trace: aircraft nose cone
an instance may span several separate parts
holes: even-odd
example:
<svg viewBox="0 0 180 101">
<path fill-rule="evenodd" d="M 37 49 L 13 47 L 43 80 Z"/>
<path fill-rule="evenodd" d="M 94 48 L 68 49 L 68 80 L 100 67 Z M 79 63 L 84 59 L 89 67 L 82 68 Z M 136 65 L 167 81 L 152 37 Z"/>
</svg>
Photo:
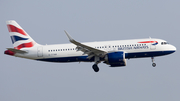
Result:
<svg viewBox="0 0 180 101">
<path fill-rule="evenodd" d="M 175 46 L 174 47 L 172 44 L 171 49 L 173 52 L 171 53 L 173 53 L 177 50 Z"/>
<path fill-rule="evenodd" d="M 175 46 L 173 46 L 173 50 L 176 51 L 177 50 Z"/>
</svg>

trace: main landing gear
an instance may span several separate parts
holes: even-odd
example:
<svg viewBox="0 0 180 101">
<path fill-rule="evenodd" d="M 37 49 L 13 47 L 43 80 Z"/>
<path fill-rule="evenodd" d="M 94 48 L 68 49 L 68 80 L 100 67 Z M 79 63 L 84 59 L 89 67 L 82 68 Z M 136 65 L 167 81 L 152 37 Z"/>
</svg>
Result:
<svg viewBox="0 0 180 101">
<path fill-rule="evenodd" d="M 95 72 L 98 72 L 99 70 L 99 68 L 97 64 L 94 64 L 92 67 Z"/>
<path fill-rule="evenodd" d="M 151 57 L 153 63 L 152 64 L 153 67 L 157 66 L 156 65 L 156 63 L 154 63 L 154 57 Z"/>
<path fill-rule="evenodd" d="M 99 70 L 98 63 L 100 63 L 100 61 L 99 57 L 95 56 L 95 60 L 94 58 L 95 62 L 95 63 L 92 67 L 95 72 L 98 72 Z"/>
</svg>

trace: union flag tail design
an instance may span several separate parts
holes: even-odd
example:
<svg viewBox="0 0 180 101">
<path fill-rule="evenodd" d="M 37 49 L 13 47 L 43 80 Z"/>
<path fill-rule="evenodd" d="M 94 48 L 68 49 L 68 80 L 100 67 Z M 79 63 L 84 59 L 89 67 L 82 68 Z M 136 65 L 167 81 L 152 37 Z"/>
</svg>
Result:
<svg viewBox="0 0 180 101">
<path fill-rule="evenodd" d="M 18 49 L 19 50 L 23 48 L 30 48 L 37 44 L 23 29 L 16 21 L 12 20 L 6 22 L 10 35 L 14 49 Z"/>
</svg>

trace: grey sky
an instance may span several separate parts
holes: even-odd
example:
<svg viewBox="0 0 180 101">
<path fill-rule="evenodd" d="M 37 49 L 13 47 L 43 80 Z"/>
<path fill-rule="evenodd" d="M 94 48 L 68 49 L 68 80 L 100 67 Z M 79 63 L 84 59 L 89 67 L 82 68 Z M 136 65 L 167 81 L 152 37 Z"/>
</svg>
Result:
<svg viewBox="0 0 180 101">
<path fill-rule="evenodd" d="M 92 0 L 88 1 L 82 0 L 75 1 L 65 0 L 27 0 L 0 0 L 0 26 L 1 39 L 0 41 L 1 47 L 0 86 L 0 101 L 71 101 L 140 101 L 176 101 L 180 100 L 180 77 L 180 70 L 178 61 L 180 56 L 178 50 L 173 54 L 166 56 L 154 58 L 157 65 L 156 69 L 152 67 L 151 58 L 135 59 L 127 60 L 127 66 L 122 68 L 111 68 L 101 62 L 100 66 L 100 72 L 96 73 L 92 70 L 92 63 L 49 63 L 30 60 L 8 56 L 3 54 L 4 50 L 12 46 L 7 27 L 5 21 L 10 20 L 16 20 L 34 40 L 40 44 L 52 44 L 69 43 L 69 42 L 64 32 L 66 30 L 77 40 L 81 42 L 114 40 L 129 39 L 153 37 L 163 39 L 176 46 L 177 50 L 179 48 L 180 18 L 180 0 L 116 0 L 112 1 L 106 0 Z"/>
</svg>

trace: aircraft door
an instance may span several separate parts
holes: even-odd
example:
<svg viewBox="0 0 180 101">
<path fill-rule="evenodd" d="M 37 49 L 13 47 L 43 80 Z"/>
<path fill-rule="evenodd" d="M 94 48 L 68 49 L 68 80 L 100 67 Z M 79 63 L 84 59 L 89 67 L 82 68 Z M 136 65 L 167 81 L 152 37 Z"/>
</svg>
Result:
<svg viewBox="0 0 180 101">
<path fill-rule="evenodd" d="M 151 42 L 150 48 L 151 50 L 155 50 L 156 49 L 156 45 L 154 45 L 154 42 Z M 150 40 L 153 41 L 155 40 Z"/>
<path fill-rule="evenodd" d="M 43 57 L 43 47 L 41 46 L 37 48 L 37 56 L 39 57 Z"/>
</svg>

